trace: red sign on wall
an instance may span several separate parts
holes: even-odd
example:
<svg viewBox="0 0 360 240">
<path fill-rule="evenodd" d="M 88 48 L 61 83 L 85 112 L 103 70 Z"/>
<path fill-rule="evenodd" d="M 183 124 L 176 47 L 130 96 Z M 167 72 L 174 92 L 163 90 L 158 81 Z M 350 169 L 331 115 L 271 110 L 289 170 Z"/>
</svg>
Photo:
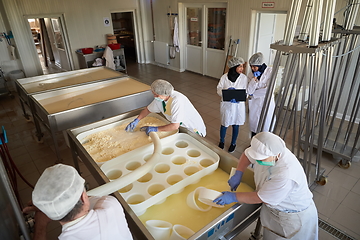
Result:
<svg viewBox="0 0 360 240">
<path fill-rule="evenodd" d="M 262 2 L 262 8 L 274 8 L 275 6 L 275 2 Z"/>
</svg>

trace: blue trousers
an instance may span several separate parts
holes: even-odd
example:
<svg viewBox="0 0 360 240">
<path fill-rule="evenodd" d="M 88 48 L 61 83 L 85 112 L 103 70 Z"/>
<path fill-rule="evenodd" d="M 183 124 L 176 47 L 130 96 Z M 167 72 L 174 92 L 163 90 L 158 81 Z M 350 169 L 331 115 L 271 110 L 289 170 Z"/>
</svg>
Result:
<svg viewBox="0 0 360 240">
<path fill-rule="evenodd" d="M 236 144 L 237 136 L 238 138 L 239 129 L 239 125 L 232 125 L 232 137 L 231 144 L 234 145 Z M 220 142 L 225 142 L 226 130 L 227 132 L 227 127 L 226 127 L 222 125 L 221 124 L 220 133 Z"/>
</svg>

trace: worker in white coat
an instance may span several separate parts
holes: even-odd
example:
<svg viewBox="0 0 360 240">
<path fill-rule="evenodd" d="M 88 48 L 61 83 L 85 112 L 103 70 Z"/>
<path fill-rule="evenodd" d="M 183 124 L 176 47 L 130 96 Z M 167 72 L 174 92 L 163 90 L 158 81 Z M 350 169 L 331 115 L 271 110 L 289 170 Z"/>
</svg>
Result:
<svg viewBox="0 0 360 240">
<path fill-rule="evenodd" d="M 229 147 L 228 152 L 234 152 L 236 147 L 236 143 L 239 131 L 239 125 L 243 125 L 246 119 L 246 115 L 245 102 L 237 102 L 234 98 L 230 101 L 223 101 L 222 94 L 222 90 L 231 89 L 244 89 L 246 90 L 248 82 L 247 76 L 243 74 L 243 68 L 244 60 L 239 57 L 232 57 L 228 62 L 229 71 L 221 77 L 217 86 L 217 94 L 221 97 L 220 108 L 221 121 L 220 134 L 220 141 L 218 146 L 223 149 L 224 147 L 227 128 L 231 125 L 232 127 L 232 138 L 231 143 Z"/>
<path fill-rule="evenodd" d="M 248 100 L 249 112 L 249 124 L 252 138 L 256 134 L 260 118 L 261 113 L 264 103 L 264 102 L 272 71 L 272 67 L 268 67 L 263 60 L 263 55 L 260 51 L 251 56 L 249 63 L 251 67 L 251 72 L 248 74 L 249 80 L 247 91 L 249 102 Z M 272 94 L 268 108 L 267 114 L 265 120 L 263 129 L 261 130 L 262 132 L 271 131 L 270 126 L 274 111 L 275 107 L 275 103 L 273 94 Z"/>
<path fill-rule="evenodd" d="M 186 128 L 190 131 L 198 134 L 204 138 L 206 135 L 206 128 L 203 120 L 201 116 L 186 96 L 179 92 L 174 90 L 174 87 L 167 80 L 157 79 L 151 85 L 151 89 L 155 99 L 145 108 L 140 113 L 133 121 L 126 126 L 125 130 L 132 132 L 138 124 L 140 120 L 146 117 L 150 112 L 162 113 L 170 123 L 162 126 L 145 126 L 140 129 L 141 131 L 145 131 L 148 136 L 150 132 L 167 131 L 172 131 L 177 129 L 181 126 Z"/>
<path fill-rule="evenodd" d="M 52 220 L 59 221 L 62 226 L 62 233 L 57 237 L 61 240 L 75 239 L 80 240 L 107 240 L 114 239 L 129 240 L 133 239 L 127 223 L 123 209 L 121 205 L 114 196 L 94 197 L 88 197 L 84 187 L 85 180 L 80 176 L 74 167 L 62 164 L 58 164 L 46 169 L 38 180 L 32 194 L 32 202 L 22 211 L 25 213 L 35 211 L 35 226 L 33 240 L 46 240 L 46 230 L 47 226 Z"/>
<path fill-rule="evenodd" d="M 263 240 L 281 240 L 285 239 L 300 240 L 318 240 L 318 216 L 316 207 L 313 201 L 313 195 L 310 191 L 305 173 L 302 166 L 294 154 L 285 146 L 285 142 L 278 136 L 269 132 L 262 132 L 255 135 L 251 141 L 251 146 L 244 151 L 240 158 L 236 172 L 228 181 L 231 191 L 235 191 L 240 184 L 243 173 L 250 164 L 254 164 L 254 177 L 256 188 L 255 192 L 223 192 L 223 195 L 213 201 L 221 205 L 237 202 L 241 203 L 254 204 L 262 203 L 260 217 L 261 223 L 264 227 Z"/>
</svg>

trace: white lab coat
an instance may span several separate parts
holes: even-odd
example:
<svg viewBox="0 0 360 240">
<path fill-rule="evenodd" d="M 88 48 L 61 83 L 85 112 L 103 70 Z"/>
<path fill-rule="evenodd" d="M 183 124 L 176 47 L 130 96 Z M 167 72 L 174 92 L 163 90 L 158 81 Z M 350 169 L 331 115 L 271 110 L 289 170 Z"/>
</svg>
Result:
<svg viewBox="0 0 360 240">
<path fill-rule="evenodd" d="M 246 119 L 245 102 L 239 102 L 235 103 L 227 102 L 222 101 L 222 90 L 230 88 L 241 89 L 247 89 L 248 80 L 247 76 L 241 73 L 235 82 L 231 82 L 228 77 L 226 72 L 221 78 L 217 86 L 217 94 L 221 97 L 220 108 L 221 121 L 221 125 L 227 127 L 231 125 L 243 125 Z"/>
<path fill-rule="evenodd" d="M 71 240 L 75 239 L 80 240 L 86 240 L 90 239 L 95 240 L 109 240 L 113 239 L 126 240 L 131 240 L 133 239 L 127 223 L 123 209 L 121 205 L 117 200 L 117 199 L 111 196 L 105 196 L 103 197 L 89 197 L 91 211 L 90 209 L 89 213 L 86 216 L 79 220 L 75 220 L 62 226 L 62 233 L 58 238 L 61 240 Z"/>
<path fill-rule="evenodd" d="M 162 102 L 155 99 L 146 107 L 151 112 L 159 113 L 162 112 L 169 122 L 174 123 L 180 123 L 180 125 L 195 133 L 199 134 L 201 136 L 206 137 L 206 127 L 203 120 L 201 116 L 186 96 L 179 92 L 174 90 L 171 94 L 169 99 L 165 102 L 166 104 L 166 112 L 163 107 Z"/>
<path fill-rule="evenodd" d="M 264 239 L 269 240 L 281 240 L 285 239 L 300 240 L 318 240 L 318 217 L 316 208 L 312 199 L 313 195 L 309 189 L 305 173 L 301 165 L 296 157 L 291 151 L 287 149 L 281 154 L 275 165 L 271 167 L 260 165 L 248 155 L 247 150 L 245 150 L 245 154 L 254 166 L 254 178 L 259 198 L 264 202 L 261 211 L 260 216 L 261 222 L 264 227 Z M 279 234 L 283 236 L 287 234 L 289 238 L 280 237 Z M 290 213 L 288 211 L 297 211 Z"/>
<path fill-rule="evenodd" d="M 257 83 L 254 79 L 254 75 L 251 71 L 248 75 L 249 81 L 247 89 L 247 94 L 253 94 L 252 98 L 248 100 L 249 108 L 249 124 L 251 132 L 257 133 L 257 128 L 265 98 L 268 85 L 271 77 L 272 67 L 267 67 Z M 270 126 L 271 120 L 274 112 L 275 106 L 274 96 L 272 95 L 269 106 L 264 125 L 263 132 L 267 132 L 271 131 Z"/>
</svg>

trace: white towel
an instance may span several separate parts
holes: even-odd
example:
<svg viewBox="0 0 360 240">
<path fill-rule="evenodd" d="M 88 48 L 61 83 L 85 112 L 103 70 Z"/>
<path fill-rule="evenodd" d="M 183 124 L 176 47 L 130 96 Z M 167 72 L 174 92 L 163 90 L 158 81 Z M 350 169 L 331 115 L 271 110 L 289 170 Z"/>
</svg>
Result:
<svg viewBox="0 0 360 240">
<path fill-rule="evenodd" d="M 108 67 L 115 70 L 115 66 L 114 61 L 113 53 L 112 49 L 108 46 L 107 46 L 104 52 L 103 57 L 104 59 L 105 57 L 106 63 L 106 67 Z"/>
<path fill-rule="evenodd" d="M 179 42 L 179 37 L 178 22 L 177 17 L 174 17 L 174 25 L 173 40 L 173 44 L 175 48 L 175 51 L 178 52 L 180 51 Z"/>
</svg>

